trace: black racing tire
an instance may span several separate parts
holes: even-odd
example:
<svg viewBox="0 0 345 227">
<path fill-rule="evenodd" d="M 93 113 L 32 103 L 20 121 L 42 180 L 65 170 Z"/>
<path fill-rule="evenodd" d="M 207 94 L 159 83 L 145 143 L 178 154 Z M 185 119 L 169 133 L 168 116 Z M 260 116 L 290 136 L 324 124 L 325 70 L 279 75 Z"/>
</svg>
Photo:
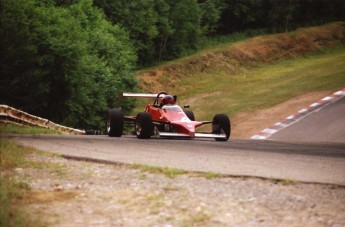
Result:
<svg viewBox="0 0 345 227">
<path fill-rule="evenodd" d="M 226 141 L 230 138 L 231 130 L 231 125 L 230 120 L 228 116 L 224 114 L 218 114 L 214 116 L 212 123 L 212 133 L 215 134 L 220 134 L 225 133 L 226 137 L 227 138 L 215 138 L 216 141 Z"/>
<path fill-rule="evenodd" d="M 184 110 L 184 112 L 188 118 L 192 121 L 195 121 L 195 117 L 193 112 L 189 110 Z"/>
<path fill-rule="evenodd" d="M 121 109 L 109 109 L 106 121 L 106 129 L 108 136 L 113 137 L 121 137 L 123 132 L 124 122 L 124 117 Z"/>
<path fill-rule="evenodd" d="M 154 128 L 154 126 L 152 122 L 152 118 L 150 113 L 144 112 L 142 112 L 137 115 L 135 123 L 135 130 L 137 138 L 142 139 L 150 139 Z"/>
</svg>

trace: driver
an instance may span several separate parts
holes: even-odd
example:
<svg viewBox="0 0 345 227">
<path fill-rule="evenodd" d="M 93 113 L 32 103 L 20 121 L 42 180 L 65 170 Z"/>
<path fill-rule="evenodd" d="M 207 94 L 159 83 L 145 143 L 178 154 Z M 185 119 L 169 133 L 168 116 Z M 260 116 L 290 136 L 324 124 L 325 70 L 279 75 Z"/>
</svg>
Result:
<svg viewBox="0 0 345 227">
<path fill-rule="evenodd" d="M 165 105 L 174 105 L 176 103 L 175 98 L 171 95 L 165 95 L 162 100 L 161 103 L 161 107 Z"/>
</svg>

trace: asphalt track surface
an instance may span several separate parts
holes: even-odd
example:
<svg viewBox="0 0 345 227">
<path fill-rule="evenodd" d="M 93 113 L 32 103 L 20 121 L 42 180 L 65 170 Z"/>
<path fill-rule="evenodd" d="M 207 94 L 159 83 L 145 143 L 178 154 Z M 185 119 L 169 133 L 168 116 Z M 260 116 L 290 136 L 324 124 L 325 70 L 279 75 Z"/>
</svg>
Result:
<svg viewBox="0 0 345 227">
<path fill-rule="evenodd" d="M 307 182 L 328 183 L 332 184 L 345 185 L 345 145 L 341 143 L 324 143 L 320 144 L 308 143 L 297 143 L 257 140 L 231 140 L 227 142 L 219 142 L 209 139 L 180 140 L 164 139 L 158 139 L 140 140 L 133 136 L 127 136 L 120 138 L 111 138 L 107 136 L 72 136 L 50 135 L 7 135 L 5 136 L 17 140 L 22 144 L 35 147 L 39 149 L 61 154 L 67 157 L 85 160 L 131 164 L 136 163 L 165 167 L 179 168 L 192 171 L 215 172 L 233 176 L 251 176 L 275 179 L 293 180 Z"/>
<path fill-rule="evenodd" d="M 283 129 L 268 138 L 272 140 L 287 141 L 320 142 L 332 142 L 345 143 L 345 95 L 342 98 L 324 107 L 313 112 L 306 117 L 302 118 L 302 119 L 286 128 Z"/>
<path fill-rule="evenodd" d="M 276 133 L 267 140 L 230 140 L 226 142 L 218 142 L 212 139 L 168 139 L 154 138 L 147 140 L 140 140 L 133 136 L 124 136 L 120 138 L 112 138 L 105 135 L 101 136 L 29 135 L 14 135 L 9 134 L 0 136 L 17 140 L 21 144 L 34 147 L 43 150 L 63 155 L 68 158 L 111 163 L 139 164 L 177 168 L 191 171 L 204 172 L 214 172 L 232 176 L 246 176 L 299 181 L 306 182 L 345 185 L 345 122 L 345 97 L 312 113 L 290 126 Z"/>
</svg>

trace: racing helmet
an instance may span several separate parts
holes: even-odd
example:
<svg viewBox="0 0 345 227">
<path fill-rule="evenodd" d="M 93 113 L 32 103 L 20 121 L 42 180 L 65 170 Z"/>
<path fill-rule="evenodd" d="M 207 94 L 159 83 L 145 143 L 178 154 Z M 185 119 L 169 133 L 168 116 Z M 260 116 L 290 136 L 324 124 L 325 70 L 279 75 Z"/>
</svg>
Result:
<svg viewBox="0 0 345 227">
<path fill-rule="evenodd" d="M 168 104 L 172 105 L 176 103 L 175 98 L 171 95 L 165 95 L 162 100 L 162 105 L 166 105 Z"/>
</svg>

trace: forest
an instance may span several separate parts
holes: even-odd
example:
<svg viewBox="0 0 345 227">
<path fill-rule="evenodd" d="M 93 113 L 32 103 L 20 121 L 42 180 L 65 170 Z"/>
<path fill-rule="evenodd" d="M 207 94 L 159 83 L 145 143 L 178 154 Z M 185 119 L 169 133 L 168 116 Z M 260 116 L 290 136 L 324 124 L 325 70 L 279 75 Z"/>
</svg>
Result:
<svg viewBox="0 0 345 227">
<path fill-rule="evenodd" d="M 185 56 L 218 42 L 226 42 L 226 38 L 238 34 L 242 37 L 249 37 L 257 35 L 291 31 L 299 27 L 318 25 L 333 21 L 345 21 L 345 2 L 341 0 L 193 0 L 38 0 L 1 0 L 0 7 L 0 103 L 8 105 L 64 125 L 84 129 L 88 128 L 101 129 L 104 125 L 104 115 L 107 109 L 118 105 L 118 93 L 124 91 L 137 91 L 136 70 L 156 65 L 162 62 Z M 125 101 L 123 107 L 127 112 L 133 107 L 134 103 Z"/>
</svg>

